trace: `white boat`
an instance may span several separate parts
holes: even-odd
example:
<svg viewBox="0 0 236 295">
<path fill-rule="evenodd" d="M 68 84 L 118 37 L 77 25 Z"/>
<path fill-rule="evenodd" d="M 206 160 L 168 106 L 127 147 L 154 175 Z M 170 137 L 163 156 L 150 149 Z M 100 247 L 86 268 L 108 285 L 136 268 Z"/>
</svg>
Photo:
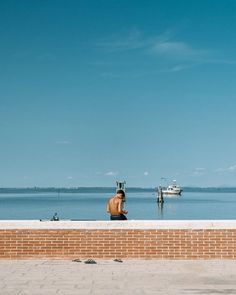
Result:
<svg viewBox="0 0 236 295">
<path fill-rule="evenodd" d="M 179 185 L 177 185 L 176 180 L 173 180 L 173 182 L 171 186 L 170 184 L 167 188 L 163 188 L 162 191 L 162 193 L 165 195 L 178 195 L 180 196 L 182 192 L 183 191 Z"/>
</svg>

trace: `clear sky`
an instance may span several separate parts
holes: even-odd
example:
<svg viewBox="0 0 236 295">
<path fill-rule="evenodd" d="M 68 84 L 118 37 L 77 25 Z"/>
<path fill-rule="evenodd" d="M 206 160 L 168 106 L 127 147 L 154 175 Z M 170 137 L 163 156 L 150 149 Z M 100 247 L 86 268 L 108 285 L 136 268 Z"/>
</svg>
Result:
<svg viewBox="0 0 236 295">
<path fill-rule="evenodd" d="M 236 115 L 236 0 L 230 0 L 171 0 L 58 0 L 52 1 L 0 0 L 0 132 L 0 186 L 8 187 L 43 186 L 114 186 L 116 179 L 126 179 L 128 186 L 154 187 L 160 184 L 161 177 L 176 179 L 182 185 L 215 186 L 236 185 L 236 141 L 235 137 Z"/>
</svg>

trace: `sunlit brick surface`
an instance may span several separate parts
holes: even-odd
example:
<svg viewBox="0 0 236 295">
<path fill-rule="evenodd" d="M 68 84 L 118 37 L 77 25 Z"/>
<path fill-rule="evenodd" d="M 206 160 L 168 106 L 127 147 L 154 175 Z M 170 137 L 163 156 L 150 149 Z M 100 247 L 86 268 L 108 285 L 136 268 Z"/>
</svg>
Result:
<svg viewBox="0 0 236 295">
<path fill-rule="evenodd" d="M 112 259 L 116 258 L 137 259 L 236 259 L 236 229 L 107 229 L 8 229 L 2 229 L 0 232 L 0 259 L 62 259 L 85 258 L 91 258 Z"/>
</svg>

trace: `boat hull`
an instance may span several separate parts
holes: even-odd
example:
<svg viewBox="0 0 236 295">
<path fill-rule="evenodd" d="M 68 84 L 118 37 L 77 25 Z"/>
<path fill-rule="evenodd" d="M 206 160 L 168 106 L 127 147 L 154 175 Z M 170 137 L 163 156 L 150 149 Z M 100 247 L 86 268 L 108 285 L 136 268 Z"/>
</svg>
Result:
<svg viewBox="0 0 236 295">
<path fill-rule="evenodd" d="M 163 195 L 171 197 L 174 196 L 172 197 L 177 196 L 181 196 L 181 192 L 179 193 L 165 192 L 163 190 Z"/>
<path fill-rule="evenodd" d="M 179 191 L 172 191 L 164 190 L 161 192 L 165 195 L 176 196 L 180 196 L 182 191 L 181 190 Z"/>
</svg>

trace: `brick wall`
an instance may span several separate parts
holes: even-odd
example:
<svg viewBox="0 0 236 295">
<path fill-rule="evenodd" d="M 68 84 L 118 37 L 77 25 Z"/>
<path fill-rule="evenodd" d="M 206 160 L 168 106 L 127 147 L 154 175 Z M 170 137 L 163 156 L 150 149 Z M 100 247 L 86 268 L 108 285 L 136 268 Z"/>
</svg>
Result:
<svg viewBox="0 0 236 295">
<path fill-rule="evenodd" d="M 116 258 L 135 259 L 236 259 L 236 229 L 107 229 L 8 229 L 0 229 L 0 259 L 62 259 L 85 258 L 93 258 L 112 259 Z"/>
</svg>

